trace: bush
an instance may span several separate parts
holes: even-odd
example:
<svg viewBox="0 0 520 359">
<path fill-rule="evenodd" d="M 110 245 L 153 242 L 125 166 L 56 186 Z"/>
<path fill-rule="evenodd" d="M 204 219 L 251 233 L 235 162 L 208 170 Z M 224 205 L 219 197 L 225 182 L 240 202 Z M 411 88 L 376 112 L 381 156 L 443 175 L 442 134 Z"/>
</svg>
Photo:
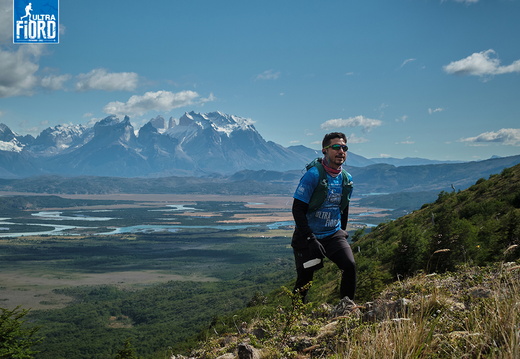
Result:
<svg viewBox="0 0 520 359">
<path fill-rule="evenodd" d="M 37 327 L 29 328 L 25 327 L 25 321 L 23 319 L 28 312 L 28 310 L 21 310 L 17 307 L 12 310 L 0 308 L 0 358 L 15 358 L 20 359 L 33 358 L 37 352 L 31 348 L 42 340 L 36 336 Z"/>
</svg>

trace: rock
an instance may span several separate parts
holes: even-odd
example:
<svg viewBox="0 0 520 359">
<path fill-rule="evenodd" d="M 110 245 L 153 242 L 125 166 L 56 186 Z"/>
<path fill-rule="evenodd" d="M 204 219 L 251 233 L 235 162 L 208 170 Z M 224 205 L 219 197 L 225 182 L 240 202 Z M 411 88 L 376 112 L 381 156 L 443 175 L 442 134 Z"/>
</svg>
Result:
<svg viewBox="0 0 520 359">
<path fill-rule="evenodd" d="M 305 352 L 308 348 L 313 346 L 313 343 L 311 339 L 306 337 L 300 338 L 302 337 L 291 337 L 288 342 L 289 346 L 293 349 L 299 352 Z"/>
<path fill-rule="evenodd" d="M 235 359 L 235 355 L 232 353 L 227 353 L 217 357 L 216 359 Z"/>
<path fill-rule="evenodd" d="M 257 350 L 250 345 L 245 343 L 242 343 L 238 345 L 238 358 L 241 359 L 259 359 L 259 355 Z"/>
<path fill-rule="evenodd" d="M 252 330 L 252 334 L 258 339 L 263 339 L 265 337 L 266 333 L 265 329 L 261 328 L 255 328 Z"/>
<path fill-rule="evenodd" d="M 479 287 L 473 287 L 475 288 L 471 288 L 469 292 L 470 296 L 477 298 L 487 298 L 491 297 L 493 293 L 490 289 Z"/>
<path fill-rule="evenodd" d="M 349 298 L 348 297 L 344 297 L 332 311 L 331 314 L 332 318 L 347 316 L 353 315 L 359 318 L 361 315 L 361 311 L 359 310 L 359 306 L 355 305 L 357 304 Z"/>
<path fill-rule="evenodd" d="M 338 321 L 334 321 L 330 323 L 319 329 L 317 336 L 317 339 L 320 340 L 324 338 L 325 337 L 334 335 L 338 326 L 339 322 Z"/>
<path fill-rule="evenodd" d="M 378 300 L 373 302 L 369 302 L 364 305 L 366 310 L 362 318 L 367 321 L 371 321 L 384 320 L 388 318 L 396 317 L 400 317 L 406 314 L 412 302 L 411 300 L 405 298 L 401 298 L 395 301 L 387 300 Z"/>
</svg>

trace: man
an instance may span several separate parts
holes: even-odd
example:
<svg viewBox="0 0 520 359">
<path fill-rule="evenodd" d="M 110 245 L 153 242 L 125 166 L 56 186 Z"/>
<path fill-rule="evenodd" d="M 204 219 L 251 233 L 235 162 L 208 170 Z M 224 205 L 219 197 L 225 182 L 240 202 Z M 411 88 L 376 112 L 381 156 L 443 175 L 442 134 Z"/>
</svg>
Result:
<svg viewBox="0 0 520 359">
<path fill-rule="evenodd" d="M 314 161 L 312 165 L 302 177 L 294 195 L 292 211 L 296 226 L 291 243 L 294 252 L 297 272 L 297 278 L 294 291 L 300 294 L 304 301 L 308 288 L 308 283 L 312 281 L 314 271 L 322 267 L 321 259 L 326 256 L 343 271 L 340 287 L 340 296 L 354 300 L 356 285 L 356 271 L 353 253 L 347 241 L 348 235 L 346 231 L 350 198 L 352 190 L 352 177 L 341 168 L 347 157 L 347 138 L 343 133 L 336 132 L 325 135 L 322 144 L 323 158 Z"/>
<path fill-rule="evenodd" d="M 23 16 L 19 19 L 21 20 L 27 17 L 28 17 L 30 21 L 30 17 L 32 11 L 33 11 L 32 7 L 32 3 L 29 3 L 25 8 L 25 12 L 26 12 L 25 16 Z"/>
</svg>

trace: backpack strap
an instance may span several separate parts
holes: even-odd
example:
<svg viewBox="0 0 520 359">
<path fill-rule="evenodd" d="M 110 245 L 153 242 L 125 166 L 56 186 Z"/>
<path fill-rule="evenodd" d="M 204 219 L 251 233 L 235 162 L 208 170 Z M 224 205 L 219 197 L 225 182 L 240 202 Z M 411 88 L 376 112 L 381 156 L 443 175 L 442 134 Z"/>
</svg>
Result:
<svg viewBox="0 0 520 359">
<path fill-rule="evenodd" d="M 308 171 L 311 167 L 316 167 L 318 171 L 319 175 L 318 183 L 313 193 L 309 202 L 309 212 L 313 212 L 319 209 L 327 197 L 328 193 L 328 181 L 326 172 L 321 162 L 321 158 L 319 158 L 314 160 L 306 166 Z M 353 189 L 352 177 L 348 172 L 343 169 L 342 172 L 342 184 L 341 213 L 348 207 Z"/>
<path fill-rule="evenodd" d="M 344 211 L 348 206 L 349 205 L 353 189 L 353 186 L 352 177 L 347 171 L 343 169 L 342 172 L 342 188 L 341 209 L 342 214 Z"/>
<path fill-rule="evenodd" d="M 313 212 L 319 209 L 325 200 L 328 194 L 328 186 L 327 175 L 323 166 L 320 160 L 322 159 L 318 159 L 311 162 L 312 167 L 316 167 L 319 173 L 319 178 L 318 183 L 313 193 L 309 202 L 309 207 L 308 211 Z M 310 167 L 306 167 L 309 169 Z"/>
</svg>

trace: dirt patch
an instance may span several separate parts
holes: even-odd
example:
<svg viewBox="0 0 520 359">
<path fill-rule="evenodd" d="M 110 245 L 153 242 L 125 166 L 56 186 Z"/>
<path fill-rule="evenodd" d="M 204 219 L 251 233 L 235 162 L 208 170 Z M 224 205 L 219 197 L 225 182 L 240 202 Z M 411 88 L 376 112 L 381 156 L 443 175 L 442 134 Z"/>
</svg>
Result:
<svg viewBox="0 0 520 359">
<path fill-rule="evenodd" d="M 220 223 L 268 223 L 288 221 L 292 221 L 293 219 L 292 213 L 288 212 L 281 213 L 257 214 L 251 215 L 253 214 L 235 214 L 232 219 L 217 221 Z"/>
<path fill-rule="evenodd" d="M 136 289 L 152 284 L 173 281 L 218 281 L 211 277 L 174 275 L 156 271 L 128 271 L 84 274 L 80 273 L 48 273 L 44 274 L 28 273 L 22 273 L 18 271 L 5 271 L 0 272 L 0 306 L 6 308 L 13 308 L 20 305 L 24 308 L 41 309 L 52 309 L 65 307 L 73 298 L 53 292 L 54 289 L 76 286 L 91 285 L 114 285 L 120 288 L 132 288 Z"/>
</svg>

